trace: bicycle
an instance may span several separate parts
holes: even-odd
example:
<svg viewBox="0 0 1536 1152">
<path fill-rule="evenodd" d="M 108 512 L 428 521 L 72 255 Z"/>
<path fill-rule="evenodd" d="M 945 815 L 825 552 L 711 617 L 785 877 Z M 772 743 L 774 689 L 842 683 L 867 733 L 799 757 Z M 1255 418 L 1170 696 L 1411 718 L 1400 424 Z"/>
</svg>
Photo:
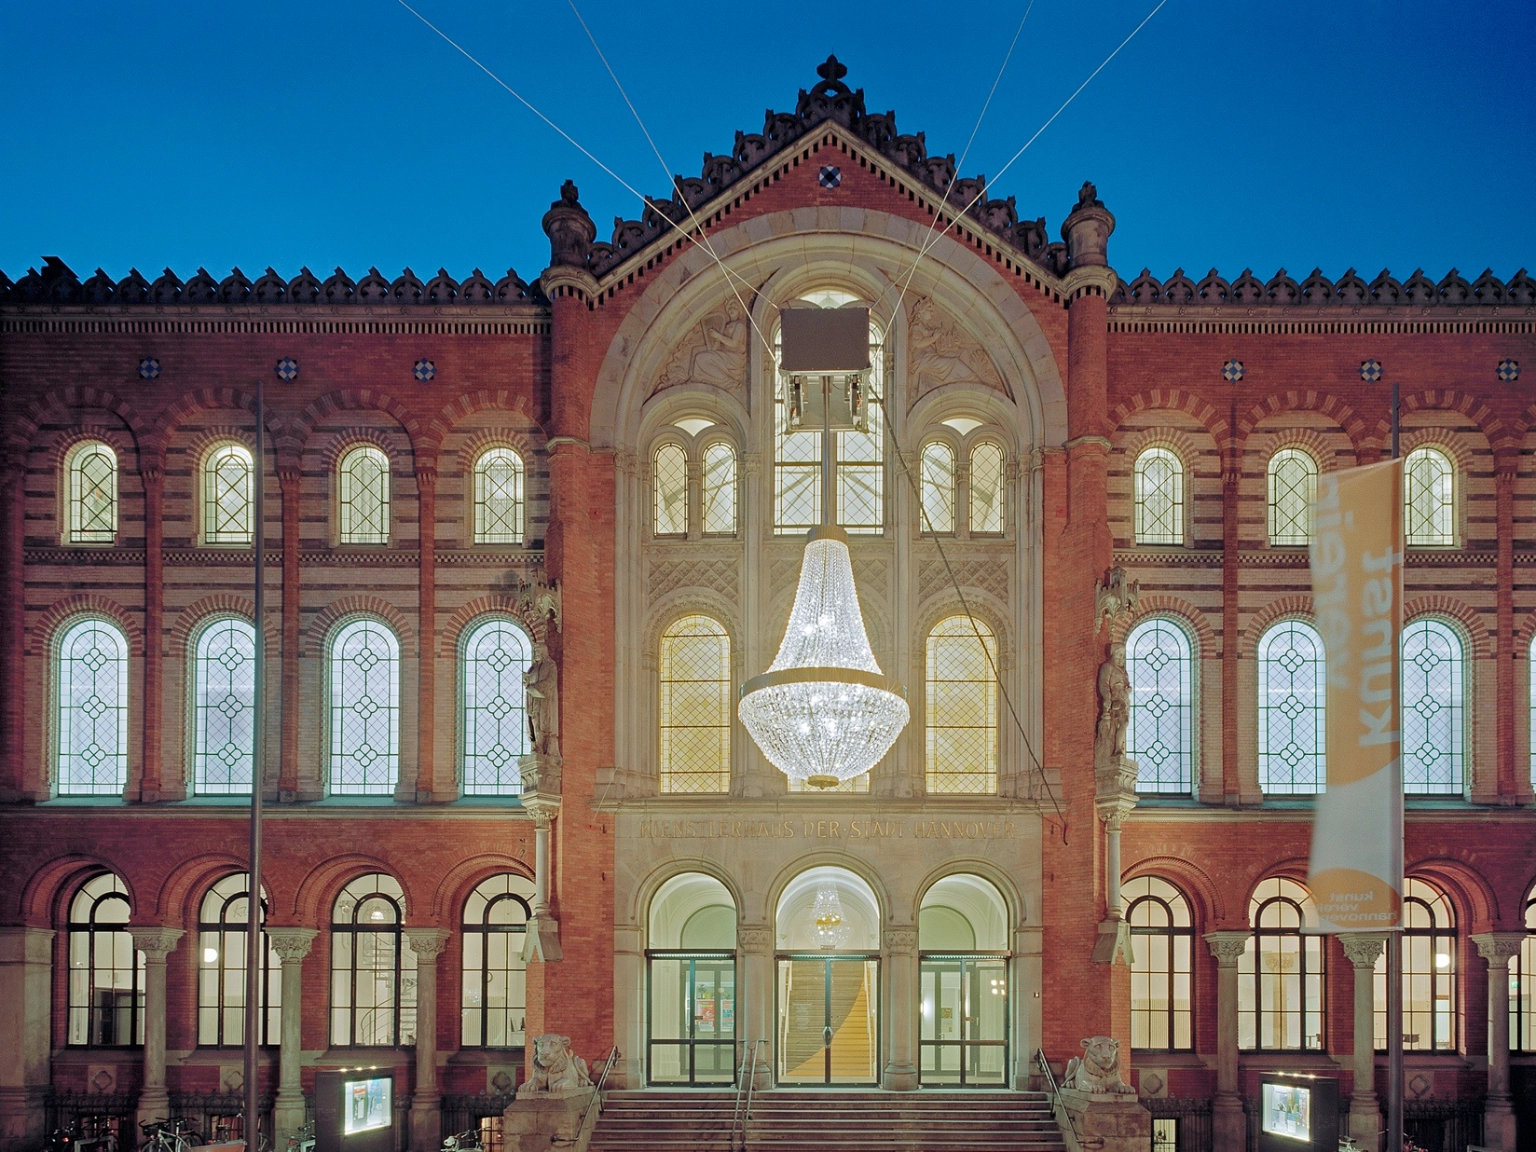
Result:
<svg viewBox="0 0 1536 1152">
<path fill-rule="evenodd" d="M 145 1141 L 141 1147 L 141 1152 L 191 1152 L 193 1145 L 202 1143 L 201 1137 L 187 1126 L 184 1120 L 177 1118 L 169 1121 L 152 1121 L 139 1124 L 145 1136 Z"/>
<path fill-rule="evenodd" d="M 483 1152 L 480 1129 L 476 1127 L 445 1138 L 443 1142 L 441 1152 Z"/>
<path fill-rule="evenodd" d="M 288 1138 L 287 1145 L 287 1152 L 314 1152 L 315 1142 L 315 1128 L 314 1121 L 309 1121 L 298 1132 Z"/>
</svg>

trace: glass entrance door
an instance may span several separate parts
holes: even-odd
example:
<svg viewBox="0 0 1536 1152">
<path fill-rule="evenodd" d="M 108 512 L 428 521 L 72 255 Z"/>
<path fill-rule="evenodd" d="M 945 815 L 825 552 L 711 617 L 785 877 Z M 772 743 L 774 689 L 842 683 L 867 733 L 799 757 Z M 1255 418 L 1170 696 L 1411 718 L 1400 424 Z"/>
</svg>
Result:
<svg viewBox="0 0 1536 1152">
<path fill-rule="evenodd" d="M 777 985 L 778 1011 L 776 1079 L 782 1085 L 872 1086 L 878 1082 L 878 956 L 865 953 L 781 954 L 778 958 Z"/>
<path fill-rule="evenodd" d="M 714 1086 L 734 1083 L 736 1005 L 734 952 L 649 951 L 649 1081 L 654 1084 L 693 1084 Z"/>
<path fill-rule="evenodd" d="M 925 954 L 920 955 L 920 1083 L 926 1086 L 1003 1086 L 1007 1085 L 1009 994 L 1006 957 L 978 955 Z"/>
</svg>

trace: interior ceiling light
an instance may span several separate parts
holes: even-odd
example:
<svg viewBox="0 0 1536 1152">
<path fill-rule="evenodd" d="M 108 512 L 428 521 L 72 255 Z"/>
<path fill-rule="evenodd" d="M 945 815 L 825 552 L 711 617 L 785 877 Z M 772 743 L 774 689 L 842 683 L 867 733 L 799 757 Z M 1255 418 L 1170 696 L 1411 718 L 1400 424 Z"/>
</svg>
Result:
<svg viewBox="0 0 1536 1152">
<path fill-rule="evenodd" d="M 794 326 L 785 312 L 783 370 L 797 377 L 799 386 L 816 385 L 822 417 L 822 525 L 809 531 L 794 606 L 780 648 L 768 671 L 741 685 L 738 714 L 750 735 L 771 763 L 791 779 L 817 789 L 830 788 L 870 771 L 884 756 L 911 717 L 903 685 L 883 675 L 869 645 L 853 577 L 846 532 L 830 523 L 833 450 L 832 410 L 837 406 L 851 417 L 847 404 L 835 405 L 833 391 L 839 381 L 850 397 L 857 389 L 857 372 L 868 366 L 868 309 L 804 309 Z M 863 350 L 856 355 L 843 346 L 854 333 Z M 836 319 L 819 327 L 814 313 Z M 861 319 L 851 324 L 847 312 L 858 312 Z M 809 369 L 798 357 L 811 357 Z"/>
<path fill-rule="evenodd" d="M 840 900 L 836 888 L 830 885 L 823 885 L 817 889 L 811 909 L 812 924 L 819 943 L 822 947 L 835 947 L 843 943 L 847 936 L 847 929 Z"/>
</svg>

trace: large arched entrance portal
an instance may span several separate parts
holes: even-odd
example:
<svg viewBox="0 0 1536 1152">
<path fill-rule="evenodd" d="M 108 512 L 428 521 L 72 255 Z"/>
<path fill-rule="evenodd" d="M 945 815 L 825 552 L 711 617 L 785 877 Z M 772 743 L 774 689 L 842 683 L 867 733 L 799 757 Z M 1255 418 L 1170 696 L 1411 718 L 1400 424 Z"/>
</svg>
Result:
<svg viewBox="0 0 1536 1152">
<path fill-rule="evenodd" d="M 717 878 L 701 873 L 683 873 L 665 882 L 652 901 L 649 920 L 648 975 L 648 1065 L 650 1083 L 672 1085 L 719 1085 L 733 1083 L 737 1010 L 736 973 L 736 907 L 729 891 Z"/>
<path fill-rule="evenodd" d="M 1008 920 L 1005 902 L 993 883 L 974 875 L 958 873 L 935 882 L 924 896 L 919 909 L 918 940 L 920 967 L 920 1083 L 925 1086 L 1005 1087 L 1009 1068 L 1009 1005 Z"/>
</svg>

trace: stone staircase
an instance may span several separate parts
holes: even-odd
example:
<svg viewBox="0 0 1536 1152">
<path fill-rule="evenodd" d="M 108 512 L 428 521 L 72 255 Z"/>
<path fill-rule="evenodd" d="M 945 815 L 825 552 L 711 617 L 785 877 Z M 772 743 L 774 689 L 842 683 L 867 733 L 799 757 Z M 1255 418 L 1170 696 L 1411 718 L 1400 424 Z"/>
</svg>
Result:
<svg viewBox="0 0 1536 1152">
<path fill-rule="evenodd" d="M 1048 1096 L 1042 1093 L 926 1091 L 905 1093 L 830 1089 L 813 1091 L 772 1090 L 754 1094 L 751 1121 L 746 1130 L 748 1147 L 756 1152 L 1036 1152 L 1065 1152 L 1066 1146 L 1053 1117 Z M 610 1092 L 589 1144 L 589 1152 L 730 1152 L 735 1092 L 646 1090 Z"/>
</svg>

